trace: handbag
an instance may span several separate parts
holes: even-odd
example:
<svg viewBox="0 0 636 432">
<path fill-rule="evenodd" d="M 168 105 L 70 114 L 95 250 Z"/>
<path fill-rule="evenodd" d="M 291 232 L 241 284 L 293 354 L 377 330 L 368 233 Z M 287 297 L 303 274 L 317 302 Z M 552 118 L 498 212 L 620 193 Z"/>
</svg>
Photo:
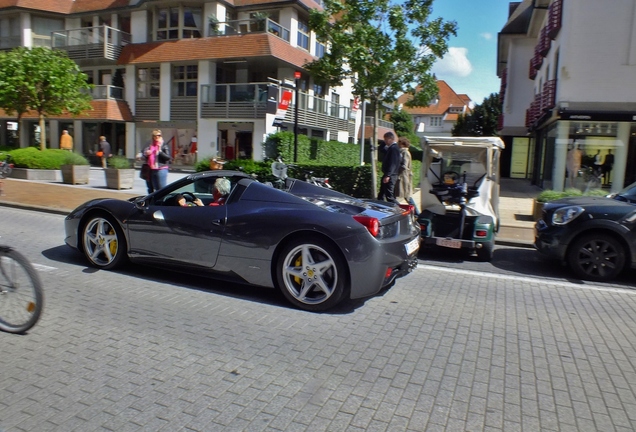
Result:
<svg viewBox="0 0 636 432">
<path fill-rule="evenodd" d="M 150 178 L 150 167 L 147 163 L 143 163 L 145 164 L 142 164 L 140 172 L 140 178 L 147 180 Z"/>
</svg>

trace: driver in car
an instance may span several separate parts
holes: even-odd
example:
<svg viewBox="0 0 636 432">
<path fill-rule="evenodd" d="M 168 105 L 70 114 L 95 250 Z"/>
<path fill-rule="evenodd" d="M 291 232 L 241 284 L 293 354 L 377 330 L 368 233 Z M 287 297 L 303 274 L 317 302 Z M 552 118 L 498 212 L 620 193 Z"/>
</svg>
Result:
<svg viewBox="0 0 636 432">
<path fill-rule="evenodd" d="M 204 205 L 202 201 L 197 197 L 195 197 L 194 201 L 189 201 L 181 194 L 177 194 L 175 197 L 175 201 L 179 206 L 186 207 L 198 206 L 202 206 Z"/>
</svg>

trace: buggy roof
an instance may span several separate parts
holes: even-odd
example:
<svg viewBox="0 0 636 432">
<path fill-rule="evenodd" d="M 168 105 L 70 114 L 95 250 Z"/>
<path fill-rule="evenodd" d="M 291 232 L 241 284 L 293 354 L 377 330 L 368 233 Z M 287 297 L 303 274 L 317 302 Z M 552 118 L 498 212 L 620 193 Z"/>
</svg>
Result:
<svg viewBox="0 0 636 432">
<path fill-rule="evenodd" d="M 429 145 L 448 145 L 465 146 L 488 147 L 495 147 L 503 149 L 505 146 L 502 140 L 498 137 L 424 137 L 425 143 Z"/>
</svg>

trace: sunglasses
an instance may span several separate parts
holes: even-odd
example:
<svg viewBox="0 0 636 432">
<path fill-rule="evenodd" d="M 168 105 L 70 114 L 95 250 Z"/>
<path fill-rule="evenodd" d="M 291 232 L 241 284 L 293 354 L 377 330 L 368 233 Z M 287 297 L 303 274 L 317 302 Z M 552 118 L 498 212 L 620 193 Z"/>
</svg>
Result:
<svg viewBox="0 0 636 432">
<path fill-rule="evenodd" d="M 160 137 L 163 135 L 153 135 L 153 137 Z"/>
</svg>

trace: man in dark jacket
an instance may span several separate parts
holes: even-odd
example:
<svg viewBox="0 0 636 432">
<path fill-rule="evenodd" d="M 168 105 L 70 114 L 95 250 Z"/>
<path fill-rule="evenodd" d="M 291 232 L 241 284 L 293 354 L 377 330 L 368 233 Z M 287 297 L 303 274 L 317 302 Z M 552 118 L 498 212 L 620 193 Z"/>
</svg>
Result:
<svg viewBox="0 0 636 432">
<path fill-rule="evenodd" d="M 380 190 L 378 196 L 378 200 L 385 200 L 390 202 L 397 203 L 394 193 L 394 189 L 398 176 L 401 156 L 400 151 L 395 141 L 395 135 L 391 132 L 387 132 L 384 136 L 385 145 L 384 150 L 385 153 L 382 164 L 382 169 L 383 175 L 380 184 Z"/>
</svg>

